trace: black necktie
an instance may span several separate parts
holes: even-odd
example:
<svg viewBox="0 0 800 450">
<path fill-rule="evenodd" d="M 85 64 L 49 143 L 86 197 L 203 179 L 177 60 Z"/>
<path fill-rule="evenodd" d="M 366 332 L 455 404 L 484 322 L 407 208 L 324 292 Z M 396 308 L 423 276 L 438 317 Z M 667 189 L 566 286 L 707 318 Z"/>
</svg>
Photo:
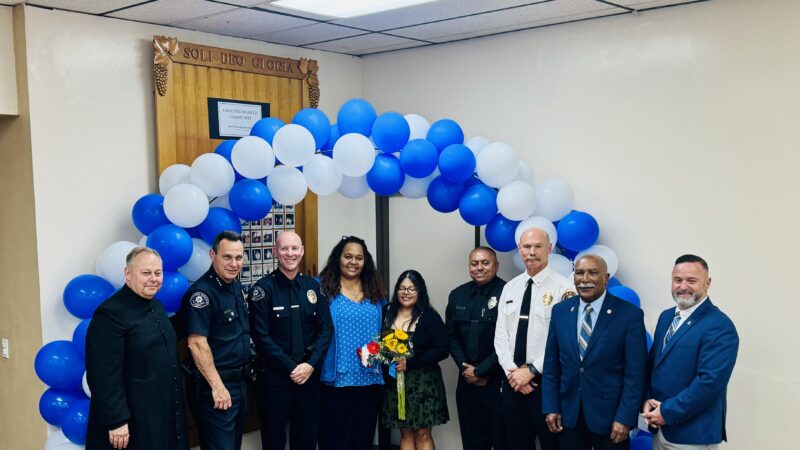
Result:
<svg viewBox="0 0 800 450">
<path fill-rule="evenodd" d="M 529 319 L 533 280 L 529 278 L 526 288 L 524 292 L 522 302 L 517 330 L 514 354 L 514 361 L 517 366 L 520 366 L 526 363 L 527 355 L 527 336 Z"/>
<path fill-rule="evenodd" d="M 304 350 L 301 317 L 301 308 L 297 300 L 298 291 L 295 287 L 292 291 L 291 306 L 290 304 L 292 327 L 292 359 L 298 363 L 302 362 L 304 355 Z"/>
</svg>

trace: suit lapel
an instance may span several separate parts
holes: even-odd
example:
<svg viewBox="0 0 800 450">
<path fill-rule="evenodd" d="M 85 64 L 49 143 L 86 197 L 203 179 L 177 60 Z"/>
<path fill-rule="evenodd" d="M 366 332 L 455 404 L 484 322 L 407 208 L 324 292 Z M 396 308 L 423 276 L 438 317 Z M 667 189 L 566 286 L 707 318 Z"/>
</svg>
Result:
<svg viewBox="0 0 800 450">
<path fill-rule="evenodd" d="M 671 338 L 657 359 L 656 366 L 684 335 L 706 316 L 713 306 L 709 298 L 682 323 L 679 328 Z M 664 335 L 658 344 L 659 346 L 663 345 Z"/>
<path fill-rule="evenodd" d="M 588 359 L 591 351 L 595 343 L 611 321 L 613 317 L 617 303 L 617 298 L 608 293 L 607 292 L 603 305 L 603 310 L 598 311 L 598 315 L 597 322 L 594 326 L 588 343 L 584 360 Z"/>
<path fill-rule="evenodd" d="M 573 297 L 570 301 L 571 303 L 566 322 L 568 336 L 572 336 L 568 340 L 570 349 L 569 347 L 568 353 L 576 360 L 580 362 L 578 341 L 577 339 L 576 326 L 578 319 L 579 301 L 577 297 Z"/>
</svg>

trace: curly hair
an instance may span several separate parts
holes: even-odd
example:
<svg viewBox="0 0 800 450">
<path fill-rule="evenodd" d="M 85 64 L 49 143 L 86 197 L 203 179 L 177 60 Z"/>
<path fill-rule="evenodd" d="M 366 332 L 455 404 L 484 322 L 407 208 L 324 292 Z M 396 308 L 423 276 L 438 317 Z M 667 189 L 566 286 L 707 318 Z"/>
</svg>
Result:
<svg viewBox="0 0 800 450">
<path fill-rule="evenodd" d="M 341 276 L 340 259 L 344 251 L 346 245 L 352 243 L 360 245 L 364 255 L 364 264 L 363 269 L 360 274 L 360 278 L 362 285 L 362 289 L 366 298 L 372 303 L 376 303 L 386 297 L 384 285 L 379 274 L 376 269 L 373 257 L 368 250 L 364 240 L 354 236 L 344 236 L 333 248 L 320 275 L 321 292 L 331 301 L 341 290 Z"/>
</svg>

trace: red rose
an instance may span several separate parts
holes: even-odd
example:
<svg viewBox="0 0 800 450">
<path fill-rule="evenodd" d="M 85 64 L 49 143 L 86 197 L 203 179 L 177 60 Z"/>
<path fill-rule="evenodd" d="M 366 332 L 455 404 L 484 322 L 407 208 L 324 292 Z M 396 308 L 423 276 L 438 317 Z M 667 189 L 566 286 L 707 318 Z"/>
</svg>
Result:
<svg viewBox="0 0 800 450">
<path fill-rule="evenodd" d="M 378 354 L 380 350 L 380 346 L 378 343 L 374 342 L 370 342 L 367 346 L 368 352 L 372 355 L 376 355 Z"/>
</svg>

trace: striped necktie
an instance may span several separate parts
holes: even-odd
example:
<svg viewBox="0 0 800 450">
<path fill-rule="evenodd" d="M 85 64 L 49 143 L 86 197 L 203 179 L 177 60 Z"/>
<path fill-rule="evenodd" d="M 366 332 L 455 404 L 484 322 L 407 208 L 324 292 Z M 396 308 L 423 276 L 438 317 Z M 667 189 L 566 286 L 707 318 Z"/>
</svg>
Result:
<svg viewBox="0 0 800 450">
<path fill-rule="evenodd" d="M 681 320 L 680 314 L 679 310 L 676 310 L 673 320 L 665 336 L 664 341 L 662 347 L 662 352 L 676 331 Z"/>
<path fill-rule="evenodd" d="M 588 344 L 592 331 L 593 326 L 592 321 L 591 314 L 593 310 L 591 305 L 587 305 L 585 309 L 578 340 L 579 344 L 579 353 L 581 360 L 584 358 Z"/>
</svg>

